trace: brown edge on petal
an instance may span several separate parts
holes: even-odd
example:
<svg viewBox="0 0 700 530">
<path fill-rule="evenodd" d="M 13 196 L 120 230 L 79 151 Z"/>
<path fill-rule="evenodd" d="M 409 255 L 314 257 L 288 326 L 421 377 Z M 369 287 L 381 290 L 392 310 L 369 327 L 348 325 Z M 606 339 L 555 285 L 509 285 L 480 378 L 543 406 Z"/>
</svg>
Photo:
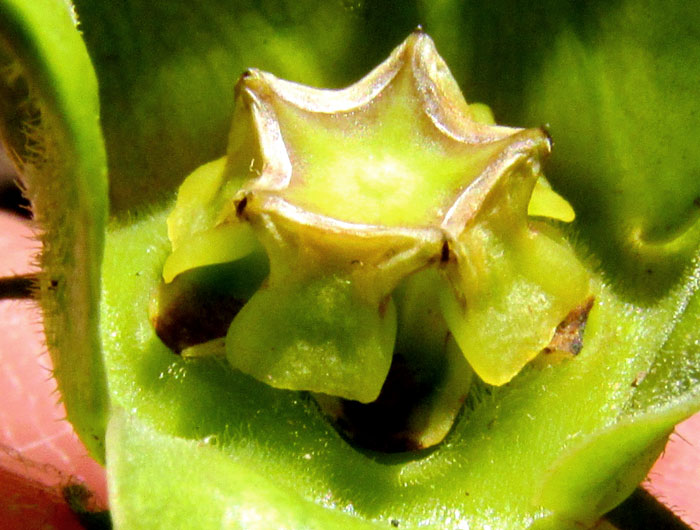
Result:
<svg viewBox="0 0 700 530">
<path fill-rule="evenodd" d="M 594 304 L 595 298 L 591 296 L 578 306 L 571 311 L 557 327 L 550 343 L 542 350 L 542 354 L 549 355 L 555 352 L 562 352 L 575 356 L 579 354 L 583 347 L 583 337 L 589 314 Z"/>
</svg>

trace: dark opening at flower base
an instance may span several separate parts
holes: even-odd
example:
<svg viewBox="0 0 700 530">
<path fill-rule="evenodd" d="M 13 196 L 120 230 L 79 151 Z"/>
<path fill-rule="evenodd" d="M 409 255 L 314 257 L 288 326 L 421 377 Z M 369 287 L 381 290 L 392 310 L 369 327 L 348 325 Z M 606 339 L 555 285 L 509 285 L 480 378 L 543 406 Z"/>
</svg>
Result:
<svg viewBox="0 0 700 530">
<path fill-rule="evenodd" d="M 550 188 L 540 171 L 541 160 L 549 154 L 552 142 L 543 130 L 497 127 L 485 105 L 468 105 L 429 37 L 417 31 L 362 80 L 343 90 L 318 90 L 285 81 L 255 70 L 247 71 L 237 84 L 235 111 L 227 155 L 196 170 L 183 183 L 167 223 L 172 250 L 163 267 L 163 283 L 153 298 L 150 317 L 160 338 L 174 351 L 189 357 L 224 354 L 232 367 L 276 388 L 311 392 L 339 431 L 362 447 L 385 452 L 407 451 L 434 446 L 446 436 L 467 399 L 489 386 L 506 384 L 543 351 L 536 364 L 547 364 L 579 353 L 585 321 L 592 304 L 588 274 L 557 227 L 575 217 L 570 205 Z"/>
</svg>

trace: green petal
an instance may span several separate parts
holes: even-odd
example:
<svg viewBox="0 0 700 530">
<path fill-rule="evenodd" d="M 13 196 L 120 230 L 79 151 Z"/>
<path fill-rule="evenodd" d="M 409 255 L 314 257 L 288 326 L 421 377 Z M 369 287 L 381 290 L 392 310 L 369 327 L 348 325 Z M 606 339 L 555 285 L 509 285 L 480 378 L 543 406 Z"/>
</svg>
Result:
<svg viewBox="0 0 700 530">
<path fill-rule="evenodd" d="M 396 313 L 393 302 L 388 300 L 376 305 L 359 298 L 350 280 L 337 277 L 324 277 L 307 280 L 290 275 L 273 280 L 258 291 L 234 319 L 226 340 L 228 359 L 232 366 L 274 387 L 319 392 L 368 403 L 377 398 L 390 367 L 396 331 Z"/>
<path fill-rule="evenodd" d="M 457 256 L 457 265 L 447 273 L 452 285 L 442 287 L 440 301 L 445 318 L 459 346 L 476 373 L 488 384 L 501 385 L 509 381 L 552 340 L 557 325 L 576 307 L 582 303 L 589 292 L 587 271 L 567 243 L 545 226 L 528 223 L 526 214 L 531 191 L 537 177 L 529 167 L 517 167 L 510 170 L 494 188 L 474 222 L 467 225 L 452 249 Z"/>
<path fill-rule="evenodd" d="M 572 222 L 575 218 L 575 212 L 569 203 L 557 193 L 553 191 L 545 179 L 540 177 L 537 181 L 530 201 L 528 205 L 528 215 L 535 217 L 546 217 L 559 220 L 566 222 Z"/>
<path fill-rule="evenodd" d="M 202 232 L 182 244 L 169 255 L 163 267 L 163 277 L 166 282 L 170 282 L 179 274 L 190 269 L 209 265 L 225 263 L 241 259 L 262 248 L 249 225 L 240 223 L 233 223 L 219 226 Z"/>
</svg>

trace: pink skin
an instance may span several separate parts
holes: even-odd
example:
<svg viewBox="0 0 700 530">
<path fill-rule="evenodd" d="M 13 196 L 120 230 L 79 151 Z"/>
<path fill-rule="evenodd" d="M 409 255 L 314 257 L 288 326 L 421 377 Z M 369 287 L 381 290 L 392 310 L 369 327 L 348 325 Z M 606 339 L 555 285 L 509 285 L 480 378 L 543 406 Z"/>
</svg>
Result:
<svg viewBox="0 0 700 530">
<path fill-rule="evenodd" d="M 677 426 L 663 454 L 652 468 L 644 485 L 645 488 L 669 507 L 687 523 L 696 529 L 700 529 L 700 412 Z"/>
<path fill-rule="evenodd" d="M 68 422 L 64 421 L 65 412 L 57 394 L 55 381 L 51 377 L 51 362 L 43 342 L 40 312 L 32 301 L 0 300 L 0 386 L 2 398 L 0 402 L 0 529 L 65 529 L 82 528 L 61 497 L 62 486 L 82 481 L 94 495 L 94 508 L 104 508 L 107 504 L 105 474 L 103 468 L 90 458 Z M 38 246 L 28 222 L 12 215 L 0 211 L 0 277 L 30 272 Z"/>
<path fill-rule="evenodd" d="M 61 486 L 80 480 L 94 493 L 95 508 L 105 508 L 107 503 L 104 469 L 90 458 L 67 422 L 63 420 L 65 414 L 50 376 L 51 361 L 44 348 L 40 325 L 40 313 L 31 301 L 0 301 L 0 387 L 2 394 L 0 405 L 0 530 L 12 528 L 39 528 L 76 529 L 81 528 L 60 497 Z M 655 465 L 644 486 L 696 529 L 700 530 L 700 433 L 700 413 L 677 427 L 663 456 Z M 37 247 L 29 223 L 10 214 L 0 212 L 0 277 L 29 272 Z"/>
</svg>

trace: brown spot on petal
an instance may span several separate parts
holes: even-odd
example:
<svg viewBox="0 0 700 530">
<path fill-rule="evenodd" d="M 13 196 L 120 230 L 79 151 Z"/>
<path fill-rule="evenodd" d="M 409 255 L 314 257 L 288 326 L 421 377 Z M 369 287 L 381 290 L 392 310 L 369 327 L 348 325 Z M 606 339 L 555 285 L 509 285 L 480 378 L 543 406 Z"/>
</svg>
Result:
<svg viewBox="0 0 700 530">
<path fill-rule="evenodd" d="M 590 297 L 581 304 L 572 310 L 566 317 L 557 327 L 551 341 L 542 351 L 540 356 L 536 359 L 534 364 L 540 367 L 559 362 L 577 355 L 583 347 L 583 337 L 589 313 L 593 306 L 594 302 L 594 297 Z"/>
<path fill-rule="evenodd" d="M 442 264 L 447 263 L 450 259 L 451 254 L 449 242 L 446 239 L 443 243 L 441 250 L 440 261 Z"/>
<path fill-rule="evenodd" d="M 202 292 L 195 283 L 188 283 L 186 275 L 180 275 L 172 283 L 161 285 L 157 294 L 157 314 L 151 317 L 157 336 L 174 352 L 179 354 L 185 348 L 225 336 L 234 317 L 241 309 L 245 301 L 234 298 L 221 291 L 218 295 L 208 292 Z"/>
<path fill-rule="evenodd" d="M 233 319 L 251 296 L 264 282 L 269 270 L 266 256 L 254 254 L 234 262 L 191 269 L 180 274 L 170 283 L 162 283 L 157 289 L 152 300 L 150 319 L 159 338 L 175 353 L 179 353 L 186 348 L 226 336 L 229 327 Z"/>
</svg>

